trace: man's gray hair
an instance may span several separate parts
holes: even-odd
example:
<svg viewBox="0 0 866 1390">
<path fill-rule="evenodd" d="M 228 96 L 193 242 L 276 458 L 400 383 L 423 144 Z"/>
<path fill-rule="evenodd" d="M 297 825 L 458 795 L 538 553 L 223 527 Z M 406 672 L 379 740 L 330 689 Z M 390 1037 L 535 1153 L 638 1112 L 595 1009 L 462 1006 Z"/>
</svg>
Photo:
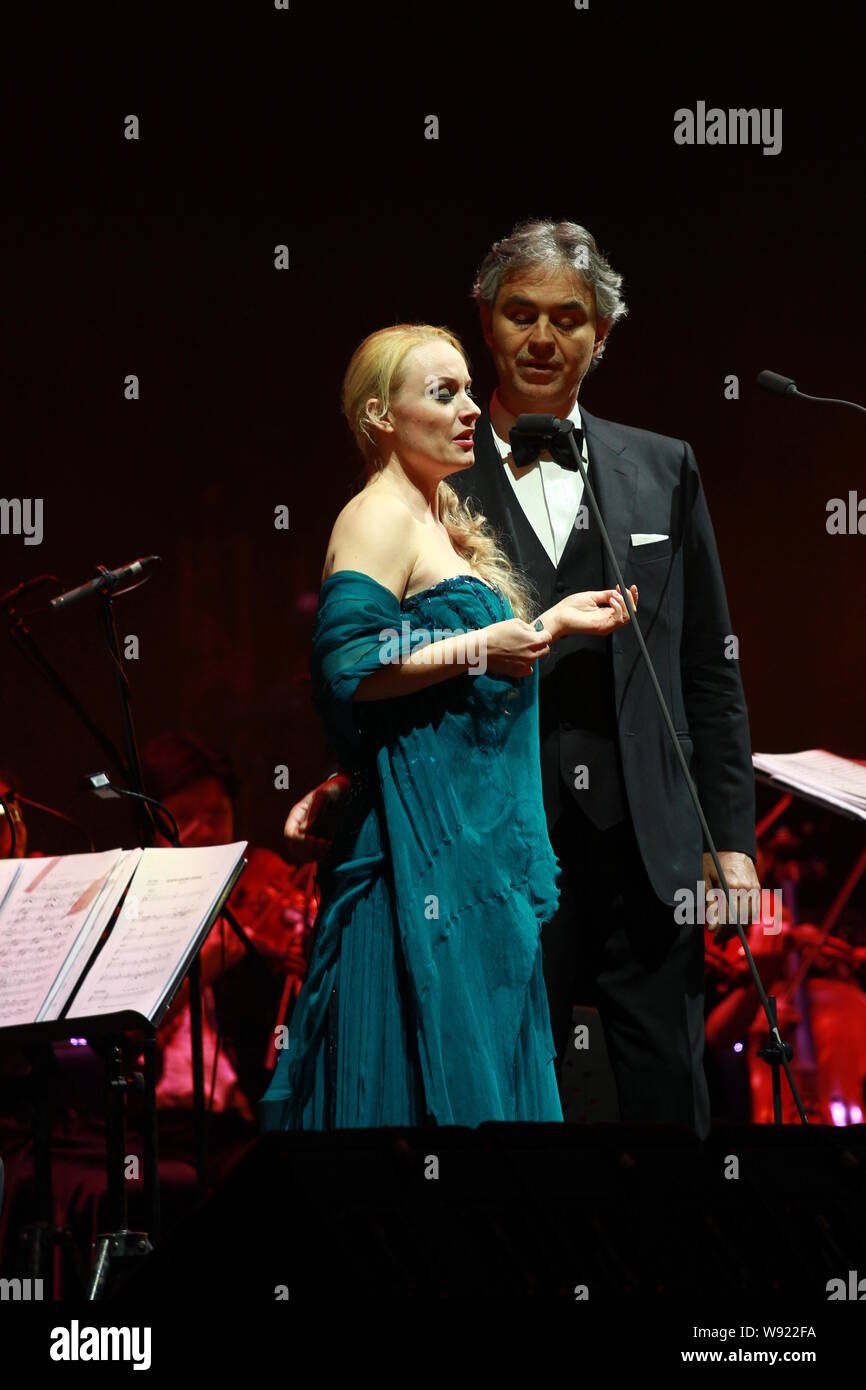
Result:
<svg viewBox="0 0 866 1390">
<path fill-rule="evenodd" d="M 623 279 L 599 250 L 595 239 L 587 229 L 573 222 L 531 219 L 515 225 L 509 236 L 493 244 L 478 269 L 472 293 L 474 299 L 492 310 L 504 277 L 526 269 L 548 268 L 552 271 L 562 268 L 578 272 L 594 293 L 597 319 L 609 321 L 611 327 L 629 312 L 621 292 Z M 595 357 L 590 370 L 599 363 Z"/>
</svg>

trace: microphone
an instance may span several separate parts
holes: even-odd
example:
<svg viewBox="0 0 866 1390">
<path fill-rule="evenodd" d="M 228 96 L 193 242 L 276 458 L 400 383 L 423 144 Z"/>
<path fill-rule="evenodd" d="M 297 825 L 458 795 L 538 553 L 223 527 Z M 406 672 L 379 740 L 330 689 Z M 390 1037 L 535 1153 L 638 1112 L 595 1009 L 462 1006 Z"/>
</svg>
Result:
<svg viewBox="0 0 866 1390">
<path fill-rule="evenodd" d="M 563 424 L 558 417 L 553 415 L 531 414 L 521 414 L 509 432 L 511 434 L 516 433 L 519 437 L 532 440 L 539 439 L 548 441 L 558 438 L 563 431 Z M 571 425 L 567 420 L 566 424 Z"/>
<path fill-rule="evenodd" d="M 854 402 L 837 398 L 819 397 L 800 392 L 792 379 L 768 370 L 764 370 L 759 373 L 756 380 L 758 385 L 769 392 L 787 397 L 797 397 L 814 402 L 846 405 L 856 410 L 866 413 L 866 407 Z"/>
<path fill-rule="evenodd" d="M 113 570 L 108 570 L 102 566 L 98 566 L 99 573 L 97 577 L 51 600 L 50 608 L 61 609 L 94 593 L 106 592 L 112 594 L 131 580 L 137 580 L 142 584 L 150 576 L 149 572 L 162 561 L 160 556 L 150 555 L 136 560 Z M 136 583 L 128 587 L 139 587 Z"/>
<path fill-rule="evenodd" d="M 757 384 L 769 392 L 786 396 L 797 392 L 796 383 L 791 379 L 768 370 L 760 371 L 757 380 Z"/>
</svg>

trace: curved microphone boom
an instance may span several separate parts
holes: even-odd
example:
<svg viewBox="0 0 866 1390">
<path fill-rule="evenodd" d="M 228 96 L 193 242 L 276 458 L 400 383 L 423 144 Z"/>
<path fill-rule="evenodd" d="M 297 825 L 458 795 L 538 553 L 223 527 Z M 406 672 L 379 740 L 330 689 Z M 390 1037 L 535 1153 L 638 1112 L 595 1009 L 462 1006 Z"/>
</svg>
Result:
<svg viewBox="0 0 866 1390">
<path fill-rule="evenodd" d="M 845 405 L 866 414 L 866 407 L 854 402 L 837 398 L 830 398 L 810 395 L 799 391 L 793 379 L 765 369 L 759 373 L 756 379 L 759 386 L 768 392 L 786 397 L 798 397 L 812 402 L 838 404 Z"/>
</svg>

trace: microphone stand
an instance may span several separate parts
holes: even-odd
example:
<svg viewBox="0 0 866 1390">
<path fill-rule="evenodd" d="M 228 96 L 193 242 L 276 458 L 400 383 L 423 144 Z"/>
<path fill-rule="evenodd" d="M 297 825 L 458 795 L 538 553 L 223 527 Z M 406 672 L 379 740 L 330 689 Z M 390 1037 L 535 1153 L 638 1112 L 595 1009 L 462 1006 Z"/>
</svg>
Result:
<svg viewBox="0 0 866 1390">
<path fill-rule="evenodd" d="M 127 769 L 121 756 L 112 740 L 93 722 L 84 706 L 60 674 L 38 646 L 32 632 L 9 600 L 5 603 L 9 624 L 10 636 L 14 646 L 73 711 L 113 765 L 127 779 Z"/>
<path fill-rule="evenodd" d="M 682 772 L 728 905 L 728 919 L 732 916 L 730 890 L 702 807 L 697 789 L 692 778 L 660 686 L 637 618 L 632 599 L 619 565 L 576 442 L 572 420 L 558 421 L 558 431 L 552 438 L 544 437 L 543 446 L 553 454 L 564 451 L 570 453 L 583 481 L 585 493 L 599 528 L 605 550 L 629 613 L 641 654 L 653 687 L 669 738 Z M 737 915 L 734 923 L 768 1024 L 770 1037 L 767 1047 L 760 1050 L 760 1054 L 772 1069 L 775 1123 L 782 1123 L 779 1066 L 783 1067 L 802 1123 L 809 1123 L 793 1077 L 789 1059 L 793 1054 L 792 1046 L 782 1040 L 777 1024 L 775 998 L 768 999 L 748 944 L 747 938 Z M 515 428 L 521 431 L 521 416 Z"/>
<path fill-rule="evenodd" d="M 123 666 L 114 615 L 112 592 L 106 587 L 100 594 L 99 621 L 113 667 L 121 706 L 126 756 L 126 770 L 129 789 L 137 794 L 134 808 L 143 847 L 154 845 L 156 827 L 154 818 L 146 797 L 132 713 L 130 685 Z"/>
</svg>

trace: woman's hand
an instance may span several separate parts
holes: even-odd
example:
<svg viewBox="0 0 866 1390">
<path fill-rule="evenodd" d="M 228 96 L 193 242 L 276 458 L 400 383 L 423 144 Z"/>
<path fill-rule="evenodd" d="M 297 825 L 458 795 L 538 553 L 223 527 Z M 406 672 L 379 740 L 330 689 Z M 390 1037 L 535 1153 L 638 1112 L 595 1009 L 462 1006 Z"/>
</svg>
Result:
<svg viewBox="0 0 866 1390">
<path fill-rule="evenodd" d="M 300 864 L 321 859 L 333 843 L 327 836 L 333 829 L 334 815 L 349 791 L 350 779 L 344 774 L 338 774 L 319 785 L 294 805 L 289 814 L 284 827 L 285 846 L 284 855 L 289 862 Z"/>
<path fill-rule="evenodd" d="M 531 624 L 515 618 L 511 618 L 488 626 L 481 630 L 483 634 L 487 670 L 493 674 L 516 677 L 531 675 L 535 661 L 548 653 L 553 636 L 545 626 L 538 630 Z"/>
<path fill-rule="evenodd" d="M 615 589 L 583 592 L 571 595 L 560 601 L 551 612 L 555 616 L 560 636 L 578 633 L 592 633 L 606 636 L 616 628 L 630 621 L 630 615 L 618 584 Z M 638 600 L 637 586 L 633 585 L 628 589 L 636 610 Z"/>
</svg>

